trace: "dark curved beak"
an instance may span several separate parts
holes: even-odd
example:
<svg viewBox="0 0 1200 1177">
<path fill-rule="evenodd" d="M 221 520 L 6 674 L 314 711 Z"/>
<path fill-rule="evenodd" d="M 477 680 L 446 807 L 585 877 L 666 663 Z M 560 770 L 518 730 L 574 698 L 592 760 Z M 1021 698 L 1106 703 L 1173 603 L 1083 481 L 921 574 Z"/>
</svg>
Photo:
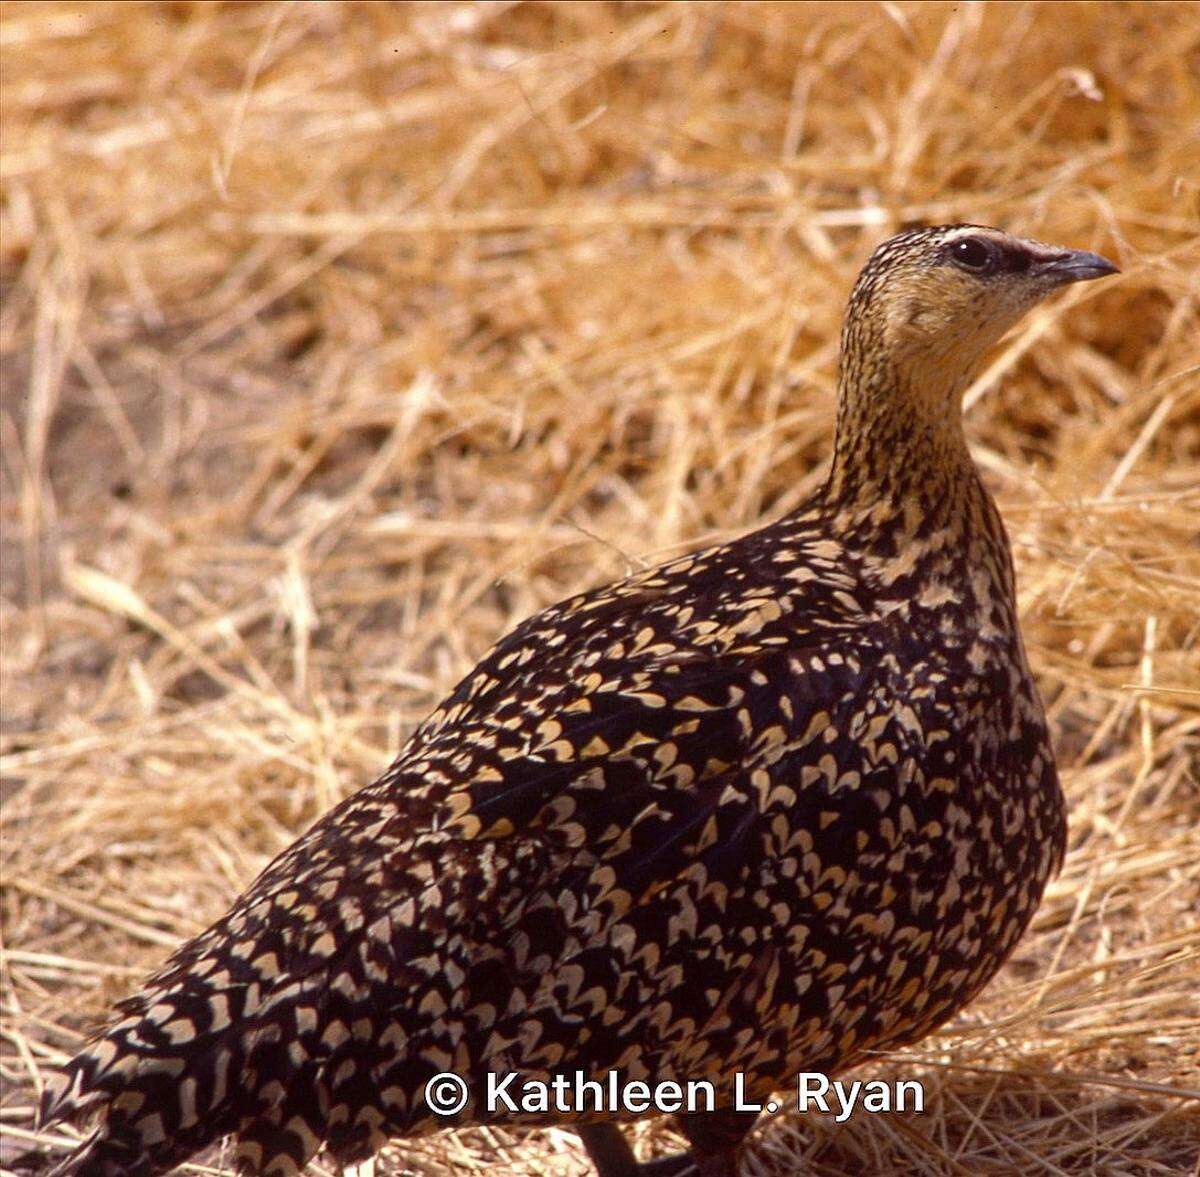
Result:
<svg viewBox="0 0 1200 1177">
<path fill-rule="evenodd" d="M 1118 267 L 1104 257 L 1093 252 L 1078 250 L 1065 250 L 1036 263 L 1036 268 L 1043 274 L 1062 284 L 1091 280 L 1120 272 Z"/>
</svg>

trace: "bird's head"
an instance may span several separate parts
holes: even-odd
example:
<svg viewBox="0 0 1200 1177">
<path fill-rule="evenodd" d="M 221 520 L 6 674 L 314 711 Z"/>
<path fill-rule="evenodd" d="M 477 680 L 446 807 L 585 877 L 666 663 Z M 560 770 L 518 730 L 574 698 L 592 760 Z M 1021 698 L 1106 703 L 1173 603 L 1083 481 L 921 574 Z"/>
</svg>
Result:
<svg viewBox="0 0 1200 1177">
<path fill-rule="evenodd" d="M 1063 285 L 1113 274 L 1118 268 L 1096 253 L 1053 246 L 982 226 L 959 224 L 909 231 L 890 238 L 877 247 L 861 273 L 851 295 L 843 356 L 845 361 L 854 344 L 885 353 L 903 385 L 932 397 L 961 391 L 986 352 L 1032 307 Z"/>
</svg>

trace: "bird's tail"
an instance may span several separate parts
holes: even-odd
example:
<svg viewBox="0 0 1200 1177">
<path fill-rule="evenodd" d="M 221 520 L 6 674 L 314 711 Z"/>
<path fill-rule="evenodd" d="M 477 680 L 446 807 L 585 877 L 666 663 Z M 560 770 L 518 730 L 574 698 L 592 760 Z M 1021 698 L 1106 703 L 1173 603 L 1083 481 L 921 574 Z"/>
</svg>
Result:
<svg viewBox="0 0 1200 1177">
<path fill-rule="evenodd" d="M 93 1117 L 93 1132 L 51 1173 L 51 1177 L 151 1177 L 165 1172 L 231 1131 L 239 1135 L 239 1168 L 248 1172 L 298 1173 L 322 1145 L 325 1117 L 315 1102 L 313 1032 L 318 1031 L 326 972 L 321 967 L 283 974 L 268 946 L 238 953 L 248 941 L 233 939 L 219 926 L 186 945 L 144 989 L 117 1007 L 120 1017 L 67 1064 L 44 1093 L 39 1110 L 39 1125 Z"/>
</svg>

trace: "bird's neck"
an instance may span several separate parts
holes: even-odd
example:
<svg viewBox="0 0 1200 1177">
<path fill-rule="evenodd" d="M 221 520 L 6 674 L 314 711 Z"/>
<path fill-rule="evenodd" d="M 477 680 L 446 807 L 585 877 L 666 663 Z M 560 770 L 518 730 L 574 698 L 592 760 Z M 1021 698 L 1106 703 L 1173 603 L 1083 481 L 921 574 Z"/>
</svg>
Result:
<svg viewBox="0 0 1200 1177">
<path fill-rule="evenodd" d="M 922 362 L 904 362 L 892 355 L 870 331 L 850 328 L 844 339 L 839 374 L 839 401 L 834 459 L 823 497 L 835 530 L 863 535 L 880 529 L 899 542 L 936 532 L 965 532 L 991 506 L 967 447 L 962 425 L 961 396 L 972 374 L 971 368 L 947 364 L 945 355 Z"/>
<path fill-rule="evenodd" d="M 885 347 L 855 347 L 861 340 L 851 331 L 844 342 L 839 377 L 839 411 L 834 459 L 829 479 L 819 497 L 825 523 L 882 602 L 951 607 L 961 629 L 975 637 L 1015 642 L 1019 661 L 1013 563 L 1003 523 L 968 451 L 962 427 L 961 397 L 974 369 L 933 362 L 903 365 Z"/>
</svg>

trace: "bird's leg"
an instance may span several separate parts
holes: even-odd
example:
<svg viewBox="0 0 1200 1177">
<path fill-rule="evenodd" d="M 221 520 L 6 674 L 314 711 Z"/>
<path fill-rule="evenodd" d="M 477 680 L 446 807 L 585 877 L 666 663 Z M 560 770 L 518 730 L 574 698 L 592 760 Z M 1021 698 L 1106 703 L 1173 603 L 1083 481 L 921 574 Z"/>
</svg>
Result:
<svg viewBox="0 0 1200 1177">
<path fill-rule="evenodd" d="M 608 1123 L 595 1123 L 578 1126 L 577 1131 L 594 1166 L 599 1177 L 634 1177 L 638 1172 L 638 1164 L 627 1141 L 615 1125 Z"/>
<path fill-rule="evenodd" d="M 753 1126 L 758 1114 L 754 1111 L 743 1111 L 722 1107 L 709 1112 L 692 1112 L 679 1114 L 675 1118 L 676 1125 L 692 1146 L 694 1153 L 699 1157 L 720 1156 L 725 1153 L 735 1153 Z"/>
<path fill-rule="evenodd" d="M 691 1151 L 644 1162 L 637 1162 L 628 1143 L 617 1127 L 609 1122 L 582 1126 L 577 1129 L 599 1177 L 736 1177 L 736 1146 L 703 1155 Z"/>
<path fill-rule="evenodd" d="M 676 1124 L 692 1146 L 691 1155 L 694 1159 L 696 1177 L 736 1177 L 738 1151 L 757 1118 L 757 1112 L 720 1108 L 710 1112 L 683 1113 L 676 1117 Z"/>
<path fill-rule="evenodd" d="M 612 1123 L 595 1123 L 581 1126 L 577 1129 L 599 1177 L 700 1177 L 701 1171 L 691 1154 L 679 1154 L 641 1163 L 637 1162 L 628 1143 L 618 1128 Z M 710 1177 L 723 1177 L 718 1171 Z"/>
</svg>

